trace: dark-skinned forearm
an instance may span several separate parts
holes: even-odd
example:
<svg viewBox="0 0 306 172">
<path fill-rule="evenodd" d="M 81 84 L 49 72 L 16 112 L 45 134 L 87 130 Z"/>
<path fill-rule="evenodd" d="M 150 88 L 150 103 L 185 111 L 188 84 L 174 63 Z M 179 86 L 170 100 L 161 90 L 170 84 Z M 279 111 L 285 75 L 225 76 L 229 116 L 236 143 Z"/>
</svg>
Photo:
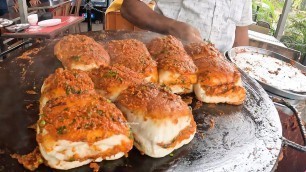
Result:
<svg viewBox="0 0 306 172">
<path fill-rule="evenodd" d="M 235 39 L 233 47 L 242 46 L 248 46 L 249 44 L 248 28 L 248 26 L 237 26 L 236 28 L 235 35 Z"/>
<path fill-rule="evenodd" d="M 138 0 L 124 0 L 124 1 L 121 8 L 121 12 L 122 16 L 135 25 L 142 29 L 148 30 L 160 33 L 166 34 L 170 34 L 172 26 L 172 24 L 176 22 L 175 20 L 166 17 L 155 12 L 151 9 L 144 3 Z"/>
</svg>

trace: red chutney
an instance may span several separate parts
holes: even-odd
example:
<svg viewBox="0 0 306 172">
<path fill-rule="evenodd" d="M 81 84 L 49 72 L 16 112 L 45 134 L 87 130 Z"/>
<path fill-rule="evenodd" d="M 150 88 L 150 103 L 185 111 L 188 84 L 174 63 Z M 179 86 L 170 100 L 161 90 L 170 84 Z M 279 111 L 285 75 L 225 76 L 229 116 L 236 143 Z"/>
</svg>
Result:
<svg viewBox="0 0 306 172">
<path fill-rule="evenodd" d="M 160 120 L 169 119 L 176 123 L 177 121 L 176 119 L 180 117 L 187 116 L 193 118 L 192 114 L 188 106 L 180 97 L 165 90 L 155 84 L 151 83 L 147 83 L 139 85 L 130 87 L 121 93 L 117 99 L 117 103 L 133 111 L 140 112 L 144 112 L 144 118 L 149 118 L 155 120 Z M 134 114 L 137 115 L 137 113 Z"/>
<path fill-rule="evenodd" d="M 125 40 L 120 40 L 110 41 L 107 45 L 107 50 L 110 55 L 111 59 L 111 63 L 112 65 L 117 64 L 122 65 L 134 71 L 142 74 L 146 77 L 151 75 L 151 74 L 156 72 L 157 68 L 157 64 L 156 63 L 151 57 L 145 45 L 141 42 L 137 40 L 133 39 L 127 39 Z"/>
<path fill-rule="evenodd" d="M 114 88 L 123 87 L 127 87 L 131 85 L 138 84 L 139 84 L 144 80 L 144 76 L 142 74 L 135 72 L 130 69 L 120 65 L 117 65 L 113 66 L 102 66 L 89 72 L 89 75 L 94 83 L 96 89 L 101 89 L 109 93 L 114 91 L 116 89 Z"/>
<path fill-rule="evenodd" d="M 70 69 L 72 68 L 72 65 L 86 65 L 95 64 L 99 66 L 102 65 L 108 65 L 110 60 L 108 53 L 107 53 L 102 45 L 98 43 L 93 39 L 84 35 L 68 35 L 61 39 L 55 46 L 54 50 L 55 54 L 63 64 L 65 66 Z"/>
<path fill-rule="evenodd" d="M 155 59 L 161 54 L 167 53 L 168 51 L 181 52 L 185 52 L 183 45 L 178 39 L 173 36 L 170 35 L 162 37 L 153 39 L 147 46 L 150 53 L 154 58 Z"/>
<path fill-rule="evenodd" d="M 59 69 L 56 69 L 55 73 L 50 75 L 45 81 L 44 84 L 45 88 L 46 89 L 42 90 L 42 95 L 47 97 L 50 99 L 54 98 L 71 94 L 79 94 L 90 91 L 94 90 L 94 85 L 91 79 L 85 72 L 78 70 L 65 70 L 61 68 L 57 68 Z"/>
<path fill-rule="evenodd" d="M 214 44 L 205 42 L 200 42 L 198 43 L 192 43 L 186 46 L 185 48 L 187 52 L 193 59 L 194 60 L 201 58 L 219 58 L 221 57 L 222 59 L 222 54 L 219 52 L 217 48 L 215 48 Z"/>
<path fill-rule="evenodd" d="M 37 122 L 41 133 L 44 129 L 49 133 L 45 135 L 38 133 L 37 140 L 41 142 L 40 138 L 47 139 L 56 140 L 83 141 L 91 143 L 107 138 L 113 135 L 123 134 L 129 137 L 130 131 L 126 120 L 119 109 L 117 109 L 115 105 L 111 103 L 96 93 L 91 94 L 71 95 L 66 97 L 50 100 L 43 109 L 43 113 L 41 115 L 41 119 Z"/>
<path fill-rule="evenodd" d="M 181 74 L 193 74 L 197 72 L 197 68 L 195 64 L 193 62 L 191 58 L 186 52 L 182 44 L 179 40 L 172 36 L 165 36 L 165 37 L 153 39 L 148 46 L 149 51 L 154 58 L 158 63 L 158 68 L 160 69 L 167 70 L 180 73 Z"/>
<path fill-rule="evenodd" d="M 234 65 L 222 58 L 201 58 L 196 60 L 195 59 L 195 63 L 199 69 L 198 74 L 198 82 L 204 85 L 211 86 L 213 86 L 225 84 L 236 83 L 240 78 L 240 73 Z"/>
</svg>

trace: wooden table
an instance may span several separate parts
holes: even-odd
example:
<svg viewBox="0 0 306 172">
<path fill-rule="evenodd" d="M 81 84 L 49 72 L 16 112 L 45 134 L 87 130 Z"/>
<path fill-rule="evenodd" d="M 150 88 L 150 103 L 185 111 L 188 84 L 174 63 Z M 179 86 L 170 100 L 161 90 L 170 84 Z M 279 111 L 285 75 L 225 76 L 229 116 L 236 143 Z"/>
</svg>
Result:
<svg viewBox="0 0 306 172">
<path fill-rule="evenodd" d="M 83 17 L 73 16 L 57 16 L 53 18 L 57 18 L 61 19 L 62 23 L 58 25 L 50 27 L 39 27 L 35 29 L 31 29 L 31 27 L 28 29 L 24 31 L 16 33 L 13 33 L 5 31 L 0 31 L 0 38 L 1 52 L 3 52 L 5 51 L 4 44 L 5 39 L 10 38 L 46 38 L 48 39 L 53 38 L 58 35 L 62 32 L 68 29 L 77 24 L 78 24 L 85 20 L 84 19 Z M 5 56 L 5 54 L 3 58 L 0 58 L 0 60 L 2 60 L 7 57 Z"/>
<path fill-rule="evenodd" d="M 8 12 L 1 16 L 0 17 L 1 18 L 9 19 L 10 20 L 14 22 L 14 23 L 18 23 L 20 20 L 20 14 L 17 12 L 16 12 L 10 11 L 12 12 Z M 5 39 L 1 38 L 1 35 L 3 31 L 2 27 L 1 29 L 0 27 L 0 49 L 1 53 L 6 50 L 5 47 L 5 43 L 3 42 L 7 42 L 13 40 L 11 39 L 3 40 Z M 38 11 L 32 11 L 28 13 L 29 15 L 32 14 L 34 14 Z M 0 56 L 0 60 L 2 60 L 1 58 Z"/>
<path fill-rule="evenodd" d="M 34 5 L 30 7 L 27 8 L 30 10 L 41 10 L 52 9 L 62 5 L 70 2 L 70 0 L 50 0 L 46 2 L 42 2 L 41 4 Z"/>
<path fill-rule="evenodd" d="M 15 33 L 6 32 L 2 33 L 1 37 L 6 38 L 10 37 L 11 38 L 53 38 L 57 35 L 64 31 L 70 27 L 77 24 L 78 24 L 85 20 L 84 19 L 83 17 L 73 16 L 57 16 L 53 18 L 60 19 L 62 20 L 61 24 L 55 26 L 49 27 L 39 27 L 35 29 L 34 30 L 32 26 L 24 31 Z"/>
</svg>

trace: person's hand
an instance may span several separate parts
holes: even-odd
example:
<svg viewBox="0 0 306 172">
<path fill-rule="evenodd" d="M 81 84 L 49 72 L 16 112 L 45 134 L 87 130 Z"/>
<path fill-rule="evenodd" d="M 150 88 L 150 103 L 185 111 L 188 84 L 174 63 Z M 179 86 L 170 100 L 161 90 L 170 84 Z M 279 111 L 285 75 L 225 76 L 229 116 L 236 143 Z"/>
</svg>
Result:
<svg viewBox="0 0 306 172">
<path fill-rule="evenodd" d="M 14 1 L 13 10 L 14 8 L 15 12 L 19 12 L 19 7 L 18 2 L 19 1 L 15 0 Z"/>
<path fill-rule="evenodd" d="M 176 21 L 170 25 L 169 32 L 169 34 L 179 38 L 190 43 L 197 42 L 203 41 L 202 40 L 199 30 L 195 28 L 188 24 L 182 22 Z"/>
</svg>

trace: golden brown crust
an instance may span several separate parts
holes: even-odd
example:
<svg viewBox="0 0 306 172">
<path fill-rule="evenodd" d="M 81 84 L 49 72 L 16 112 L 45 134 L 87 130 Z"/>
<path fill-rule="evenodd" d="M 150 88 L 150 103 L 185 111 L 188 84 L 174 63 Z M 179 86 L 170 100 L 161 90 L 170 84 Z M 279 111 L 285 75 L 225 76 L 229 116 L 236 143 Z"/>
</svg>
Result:
<svg viewBox="0 0 306 172">
<path fill-rule="evenodd" d="M 189 89 L 190 85 L 193 84 L 197 83 L 197 75 L 195 74 L 192 74 L 188 75 L 182 75 L 180 76 L 176 79 L 169 80 L 167 81 L 163 81 L 163 83 L 160 83 L 162 87 L 168 87 L 176 85 L 177 86 L 181 86 L 179 87 Z M 170 76 L 172 76 L 171 74 Z"/>
<path fill-rule="evenodd" d="M 201 85 L 212 86 L 227 84 L 233 83 L 237 83 L 240 79 L 240 73 L 235 66 L 226 60 L 222 58 L 217 58 L 203 57 L 196 60 L 195 59 L 195 63 L 199 69 L 198 74 L 198 81 Z"/>
<path fill-rule="evenodd" d="M 131 135 L 126 120 L 119 109 L 117 109 L 115 105 L 111 103 L 101 96 L 95 93 L 90 94 L 72 95 L 65 97 L 50 100 L 43 109 L 40 120 L 38 121 L 38 125 L 40 128 L 40 132 L 37 137 L 38 143 L 44 142 L 48 143 L 57 140 L 82 141 L 84 142 L 93 143 L 107 138 L 114 135 L 122 134 L 128 137 Z M 42 135 L 43 130 L 47 131 L 46 135 Z"/>
<path fill-rule="evenodd" d="M 177 72 L 183 75 L 193 74 L 197 72 L 198 69 L 192 60 L 186 53 L 182 52 L 175 52 L 169 51 L 168 53 L 162 54 L 156 59 L 158 63 L 158 68 L 161 69 L 168 71 Z"/>
<path fill-rule="evenodd" d="M 201 85 L 201 87 L 205 92 L 206 95 L 209 96 L 226 97 L 233 101 L 230 102 L 226 102 L 229 104 L 238 105 L 242 104 L 246 97 L 246 91 L 243 87 L 239 86 L 237 86 L 234 84 L 223 84 L 225 85 L 216 86 L 208 87 L 210 86 Z"/>
<path fill-rule="evenodd" d="M 182 44 L 179 40 L 172 36 L 164 36 L 166 37 L 157 38 L 151 41 L 148 46 L 149 51 L 154 58 L 157 62 L 158 64 L 158 68 L 161 69 L 168 71 L 177 72 L 184 75 L 188 74 L 192 74 L 196 73 L 197 69 L 196 65 L 193 62 L 190 56 L 186 53 Z"/>
<path fill-rule="evenodd" d="M 175 120 L 179 117 L 188 116 L 192 117 L 192 114 L 188 106 L 180 97 L 165 90 L 155 84 L 151 83 L 146 83 L 135 86 L 130 87 L 121 93 L 117 99 L 117 103 L 133 112 L 133 111 L 140 112 L 144 112 L 144 117 L 158 120 L 161 119 L 170 119 Z"/>
<path fill-rule="evenodd" d="M 108 53 L 107 53 L 102 45 L 98 43 L 93 39 L 84 35 L 69 35 L 64 37 L 55 45 L 54 52 L 56 56 L 62 63 L 65 68 L 71 69 L 76 65 L 89 65 L 94 64 L 98 66 L 104 65 L 105 66 L 109 64 L 110 59 Z"/>
<path fill-rule="evenodd" d="M 219 51 L 215 48 L 213 44 L 204 42 L 199 43 L 193 43 L 185 47 L 188 53 L 193 59 L 195 63 L 199 70 L 198 73 L 198 82 L 201 86 L 207 96 L 220 97 L 226 97 L 232 101 L 227 104 L 233 104 L 237 105 L 242 104 L 246 96 L 246 90 L 241 86 L 239 86 L 241 81 L 241 75 L 237 68 L 231 63 L 227 61 Z"/>
<path fill-rule="evenodd" d="M 193 60 L 195 60 L 203 57 L 205 58 L 209 58 L 222 57 L 222 54 L 215 48 L 214 44 L 205 42 L 201 42 L 197 43 L 192 43 L 186 46 L 185 47 L 186 52 L 191 56 Z"/>
<path fill-rule="evenodd" d="M 72 94 L 79 94 L 94 90 L 94 85 L 91 79 L 85 72 L 78 70 L 64 70 L 61 68 L 57 68 L 59 69 L 56 69 L 55 73 L 50 75 L 46 80 L 45 78 L 44 84 L 45 88 L 42 91 L 42 96 L 46 97 L 49 99 L 51 99 Z"/>
<path fill-rule="evenodd" d="M 119 87 L 127 87 L 135 84 L 139 84 L 144 81 L 144 76 L 139 73 L 133 71 L 128 68 L 125 67 L 120 65 L 116 65 L 114 66 L 101 66 L 99 69 L 95 69 L 89 72 L 90 77 L 94 83 L 95 87 L 95 89 L 99 89 L 104 91 L 108 93 L 112 93 L 113 92 Z"/>
<path fill-rule="evenodd" d="M 225 84 L 223 85 L 215 86 L 209 87 L 211 86 L 201 85 L 201 86 L 205 91 L 206 95 L 211 96 L 223 96 L 229 94 L 229 91 L 236 92 L 236 93 L 241 92 L 239 91 L 245 92 L 243 88 L 243 87 L 235 85 L 236 84 Z"/>
<path fill-rule="evenodd" d="M 169 143 L 156 143 L 161 147 L 166 149 L 170 148 L 173 148 L 178 144 L 182 142 L 182 141 L 187 139 L 191 137 L 190 136 L 196 132 L 196 124 L 194 120 L 191 120 L 191 121 L 190 125 L 186 126 L 183 130 L 181 130 L 177 136 Z"/>
<path fill-rule="evenodd" d="M 167 53 L 169 51 L 179 52 L 180 51 L 185 51 L 184 48 L 183 44 L 178 39 L 171 35 L 169 35 L 167 36 L 161 37 L 153 39 L 147 46 L 150 54 L 151 54 L 154 59 L 159 58 L 157 57 L 161 54 Z"/>
<path fill-rule="evenodd" d="M 117 64 L 122 65 L 134 71 L 142 74 L 146 77 L 147 77 L 153 74 L 157 74 L 157 66 L 156 62 L 152 59 L 145 45 L 141 42 L 137 40 L 133 39 L 128 39 L 124 40 L 117 40 L 111 41 L 106 45 L 108 53 L 110 54 L 111 59 L 111 63 L 112 65 Z"/>
</svg>

